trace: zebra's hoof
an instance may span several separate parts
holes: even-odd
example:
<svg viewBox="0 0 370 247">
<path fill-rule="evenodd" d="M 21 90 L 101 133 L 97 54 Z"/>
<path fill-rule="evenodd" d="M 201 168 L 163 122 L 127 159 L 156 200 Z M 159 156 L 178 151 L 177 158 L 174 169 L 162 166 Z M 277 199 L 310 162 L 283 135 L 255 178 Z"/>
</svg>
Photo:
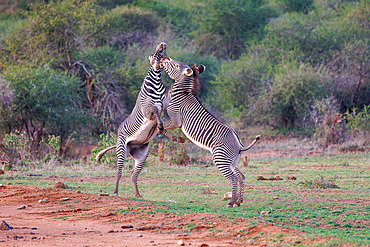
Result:
<svg viewBox="0 0 370 247">
<path fill-rule="evenodd" d="M 143 198 L 140 194 L 136 194 L 135 197 L 138 198 Z"/>
<path fill-rule="evenodd" d="M 236 203 L 232 206 L 235 207 L 240 207 L 240 203 Z"/>
<path fill-rule="evenodd" d="M 181 137 L 177 137 L 177 142 L 180 143 L 184 143 L 185 141 L 185 139 Z"/>
<path fill-rule="evenodd" d="M 231 204 L 227 204 L 226 208 L 227 207 L 228 208 L 232 208 L 234 206 Z"/>
</svg>

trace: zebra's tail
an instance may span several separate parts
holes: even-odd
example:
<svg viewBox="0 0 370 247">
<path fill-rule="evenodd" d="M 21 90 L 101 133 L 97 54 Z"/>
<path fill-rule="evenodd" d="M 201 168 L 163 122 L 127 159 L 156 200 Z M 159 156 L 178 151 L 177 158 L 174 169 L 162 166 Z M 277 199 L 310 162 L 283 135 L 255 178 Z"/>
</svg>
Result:
<svg viewBox="0 0 370 247">
<path fill-rule="evenodd" d="M 257 143 L 257 141 L 261 139 L 261 136 L 259 135 L 257 136 L 256 136 L 252 143 L 248 146 L 246 147 L 241 148 L 242 153 L 244 151 L 250 150 L 249 149 L 254 146 L 255 143 Z"/>
<path fill-rule="evenodd" d="M 99 152 L 96 156 L 96 161 L 99 162 L 100 162 L 101 157 L 108 151 L 116 148 L 116 145 L 112 146 L 111 146 Z"/>
</svg>

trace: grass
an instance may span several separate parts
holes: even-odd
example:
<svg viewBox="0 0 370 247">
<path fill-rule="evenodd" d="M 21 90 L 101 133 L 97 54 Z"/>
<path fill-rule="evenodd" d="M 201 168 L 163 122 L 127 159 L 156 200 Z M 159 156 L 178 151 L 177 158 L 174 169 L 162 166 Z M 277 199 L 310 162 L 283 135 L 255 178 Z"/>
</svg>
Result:
<svg viewBox="0 0 370 247">
<path fill-rule="evenodd" d="M 361 245 L 370 244 L 370 223 L 369 219 L 370 209 L 369 201 L 370 195 L 370 153 L 364 152 L 311 157 L 273 158 L 249 159 L 250 164 L 248 168 L 240 167 L 246 178 L 245 200 L 240 208 L 226 209 L 227 201 L 222 201 L 223 194 L 231 190 L 230 186 L 227 181 L 215 167 L 202 168 L 195 164 L 187 166 L 170 166 L 166 163 L 159 163 L 150 155 L 146 166 L 139 177 L 139 189 L 145 200 L 166 206 L 159 210 L 174 214 L 205 213 L 221 214 L 231 218 L 245 217 L 250 219 L 256 224 L 274 224 L 306 232 L 339 238 L 341 242 L 346 242 Z M 98 194 L 102 192 L 112 193 L 114 186 L 114 169 L 101 164 L 89 163 L 85 164 L 77 161 L 61 164 L 36 164 L 25 167 L 16 167 L 18 172 L 5 174 L 0 177 L 0 183 L 16 185 L 22 184 L 44 188 L 51 188 L 56 181 L 48 178 L 57 176 L 59 181 L 64 181 L 69 189 Z M 120 185 L 120 195 L 126 197 L 133 197 L 133 190 L 129 180 L 130 171 L 125 169 Z M 267 177 L 279 176 L 285 180 L 276 181 L 272 180 L 259 181 L 255 178 L 260 175 Z M 29 177 L 29 173 L 42 173 L 42 177 Z M 295 176 L 298 180 L 287 180 L 288 176 Z M 334 246 L 338 244 L 334 239 L 330 244 Z M 270 211 L 270 214 L 261 214 L 262 211 Z M 133 166 L 132 159 L 126 167 Z M 189 229 L 196 227 L 188 224 Z"/>
</svg>

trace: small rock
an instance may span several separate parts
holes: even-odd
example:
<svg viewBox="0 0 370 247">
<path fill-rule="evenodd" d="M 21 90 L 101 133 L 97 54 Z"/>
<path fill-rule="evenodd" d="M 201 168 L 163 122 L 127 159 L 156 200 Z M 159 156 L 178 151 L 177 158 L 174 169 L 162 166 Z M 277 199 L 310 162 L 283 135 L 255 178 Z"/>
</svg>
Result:
<svg viewBox="0 0 370 247">
<path fill-rule="evenodd" d="M 227 200 L 232 198 L 232 192 L 228 192 L 224 194 L 223 199 L 223 200 Z"/>
<path fill-rule="evenodd" d="M 193 200 L 189 200 L 188 203 L 195 203 L 197 201 Z"/>
<path fill-rule="evenodd" d="M 204 243 L 200 244 L 199 243 L 198 247 L 209 247 L 209 245 Z"/>
<path fill-rule="evenodd" d="M 70 200 L 70 198 L 61 198 L 60 201 L 66 201 Z"/>
<path fill-rule="evenodd" d="M 47 203 L 49 201 L 48 198 L 44 198 L 44 199 L 37 201 L 40 203 Z"/>
<path fill-rule="evenodd" d="M 142 233 L 140 233 L 136 236 L 139 237 L 143 237 Z"/>
<path fill-rule="evenodd" d="M 297 180 L 297 178 L 293 176 L 289 176 L 288 179 L 289 180 Z"/>
<path fill-rule="evenodd" d="M 8 224 L 4 221 L 2 221 L 0 225 L 0 230 L 10 230 L 14 228 L 8 225 L 10 224 Z"/>
<path fill-rule="evenodd" d="M 43 176 L 43 174 L 29 174 L 29 176 Z"/>
<path fill-rule="evenodd" d="M 60 189 L 65 189 L 65 187 L 64 183 L 60 182 L 56 182 L 53 187 L 53 189 L 62 188 Z"/>
<path fill-rule="evenodd" d="M 19 210 L 26 209 L 26 206 L 21 206 L 17 208 Z"/>
<path fill-rule="evenodd" d="M 134 227 L 131 225 L 124 225 L 120 227 L 123 229 L 129 229 Z"/>
<path fill-rule="evenodd" d="M 100 196 L 109 196 L 109 193 L 101 193 Z"/>
<path fill-rule="evenodd" d="M 173 203 L 178 203 L 176 201 L 172 200 L 168 200 L 168 202 Z"/>
<path fill-rule="evenodd" d="M 273 199 L 274 200 L 278 200 L 280 198 L 278 196 L 274 196 Z"/>
<path fill-rule="evenodd" d="M 2 187 L 7 187 L 5 185 L 1 184 L 0 185 L 0 189 Z"/>
<path fill-rule="evenodd" d="M 113 230 L 108 231 L 108 233 L 112 233 L 116 232 L 112 229 Z"/>
<path fill-rule="evenodd" d="M 179 240 L 177 243 L 177 245 L 181 246 L 185 246 L 185 242 L 183 240 Z"/>
<path fill-rule="evenodd" d="M 260 214 L 262 215 L 266 215 L 271 213 L 271 211 L 261 211 Z"/>
</svg>

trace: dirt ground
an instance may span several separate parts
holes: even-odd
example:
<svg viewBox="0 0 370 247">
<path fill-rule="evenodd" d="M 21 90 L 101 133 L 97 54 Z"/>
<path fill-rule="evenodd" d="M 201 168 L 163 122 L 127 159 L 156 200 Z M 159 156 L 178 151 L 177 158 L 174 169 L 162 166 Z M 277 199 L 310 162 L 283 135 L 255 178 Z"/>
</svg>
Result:
<svg viewBox="0 0 370 247">
<path fill-rule="evenodd" d="M 0 246 L 127 246 L 131 247 L 142 246 L 276 246 L 287 244 L 311 244 L 328 241 L 328 239 L 321 239 L 317 236 L 313 237 L 309 234 L 278 226 L 266 225 L 251 225 L 249 219 L 228 219 L 224 216 L 207 214 L 176 215 L 159 212 L 160 206 L 146 202 L 106 196 L 82 193 L 65 189 L 42 189 L 34 187 L 18 186 L 2 186 L 0 188 L 0 224 L 3 220 L 13 229 L 9 230 L 0 230 Z M 3 224 L 2 228 L 6 228 Z"/>
</svg>

